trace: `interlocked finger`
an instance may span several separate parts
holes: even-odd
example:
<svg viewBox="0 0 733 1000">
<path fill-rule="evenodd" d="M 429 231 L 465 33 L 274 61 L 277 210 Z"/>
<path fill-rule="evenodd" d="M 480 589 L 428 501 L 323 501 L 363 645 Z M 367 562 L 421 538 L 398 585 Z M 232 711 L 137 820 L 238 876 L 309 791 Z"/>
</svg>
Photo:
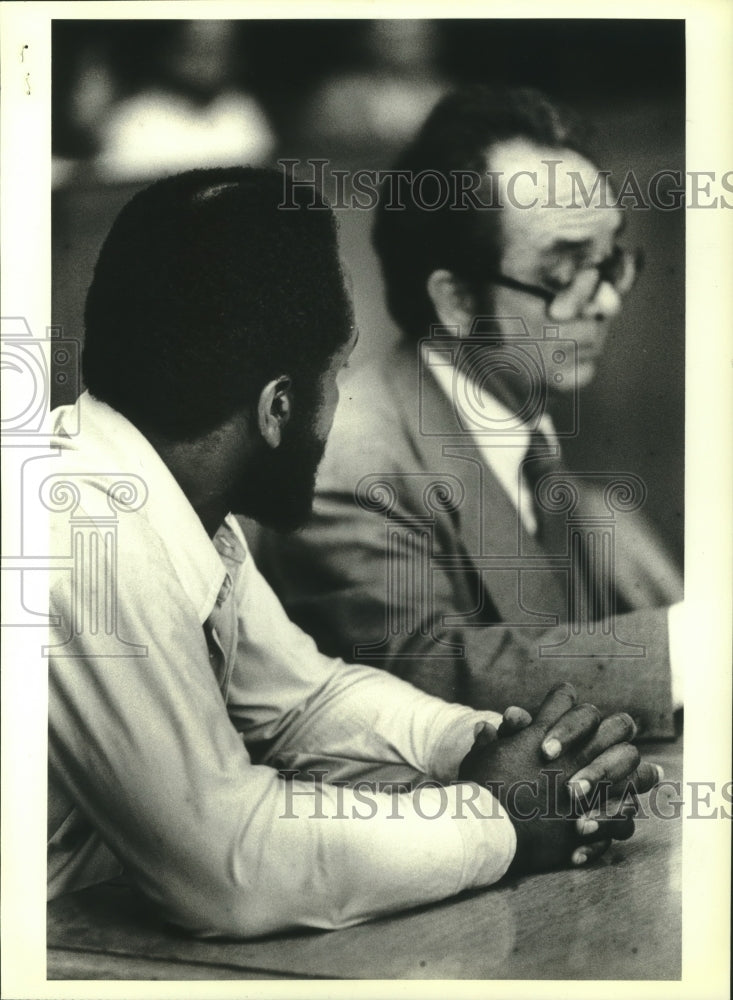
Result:
<svg viewBox="0 0 733 1000">
<path fill-rule="evenodd" d="M 584 816 L 576 820 L 576 830 L 581 837 L 584 843 L 592 843 L 598 841 L 605 841 L 609 839 L 622 840 L 627 840 L 633 835 L 635 827 L 634 820 L 634 811 L 627 808 L 610 818 L 595 818 L 591 816 Z"/>
<path fill-rule="evenodd" d="M 551 690 L 542 703 L 535 717 L 535 725 L 547 729 L 557 722 L 559 718 L 572 708 L 577 700 L 577 694 L 573 686 L 568 683 L 561 683 Z"/>
<path fill-rule="evenodd" d="M 595 706 L 588 703 L 582 703 L 571 708 L 562 715 L 546 734 L 542 744 L 543 753 L 547 759 L 552 760 L 556 758 L 570 747 L 583 741 L 590 741 L 601 722 L 601 714 Z M 597 755 L 600 750 L 583 760 L 583 765 Z M 595 738 L 590 742 L 596 742 Z"/>
<path fill-rule="evenodd" d="M 609 787 L 621 782 L 637 770 L 640 762 L 639 751 L 633 745 L 626 743 L 619 743 L 604 751 L 584 767 L 574 773 L 567 783 L 571 793 L 580 799 L 587 797 L 596 789 L 603 795 L 608 793 Z"/>
<path fill-rule="evenodd" d="M 575 866 L 583 865 L 592 862 L 603 854 L 611 845 L 611 840 L 606 840 L 585 844 L 578 847 L 573 851 L 571 858 L 571 863 Z"/>
<path fill-rule="evenodd" d="M 632 773 L 609 786 L 607 790 L 607 799 L 634 799 L 638 795 L 646 793 L 664 779 L 664 772 L 661 766 L 652 762 L 642 761 Z"/>
<path fill-rule="evenodd" d="M 636 726 L 631 716 L 626 713 L 615 713 L 601 721 L 592 737 L 586 745 L 579 747 L 575 755 L 575 766 L 577 771 L 583 768 L 602 753 L 616 744 L 630 742 L 636 734 Z"/>
</svg>

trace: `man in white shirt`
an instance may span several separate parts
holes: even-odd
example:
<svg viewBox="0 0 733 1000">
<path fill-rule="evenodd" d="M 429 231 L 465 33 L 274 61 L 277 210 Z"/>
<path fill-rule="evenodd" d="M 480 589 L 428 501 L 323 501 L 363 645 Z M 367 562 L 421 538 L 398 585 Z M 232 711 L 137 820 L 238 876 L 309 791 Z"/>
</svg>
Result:
<svg viewBox="0 0 733 1000">
<path fill-rule="evenodd" d="M 136 196 L 119 215 L 101 251 L 87 301 L 83 372 L 88 389 L 75 404 L 55 411 L 55 470 L 39 484 L 39 495 L 51 513 L 53 633 L 49 653 L 49 897 L 124 873 L 165 918 L 197 934 L 256 935 L 294 926 L 334 928 L 494 882 L 508 872 L 584 863 L 633 831 L 634 802 L 623 793 L 647 791 L 660 777 L 659 768 L 639 762 L 629 715 L 601 716 L 566 684 L 549 695 L 533 723 L 518 709 L 501 716 L 437 700 L 382 672 L 329 659 L 291 622 L 257 570 L 232 509 L 283 529 L 301 523 L 312 503 L 314 477 L 338 400 L 336 380 L 357 339 L 338 260 L 333 217 L 325 206 L 296 212 L 280 212 L 281 179 L 272 172 L 235 168 L 193 172 L 159 182 Z M 622 805 L 605 814 L 599 809 L 614 792 Z"/>
<path fill-rule="evenodd" d="M 621 246 L 622 215 L 606 177 L 598 172 L 574 126 L 544 96 L 532 91 L 471 87 L 442 99 L 395 168 L 403 183 L 399 197 L 389 187 L 379 205 L 374 237 L 385 280 L 388 305 L 405 336 L 392 355 L 366 367 L 349 382 L 319 475 L 313 518 L 304 532 L 287 539 L 265 533 L 258 541 L 258 563 L 295 622 L 314 635 L 321 651 L 381 666 L 432 693 L 479 708 L 516 701 L 535 707 L 548 684 L 567 679 L 605 711 L 628 706 L 646 738 L 674 735 L 673 710 L 681 705 L 682 588 L 678 572 L 639 513 L 645 487 L 637 477 L 605 473 L 602 455 L 593 471 L 574 474 L 564 468 L 552 416 L 554 396 L 574 394 L 592 380 L 608 327 L 636 276 L 637 257 Z"/>
</svg>

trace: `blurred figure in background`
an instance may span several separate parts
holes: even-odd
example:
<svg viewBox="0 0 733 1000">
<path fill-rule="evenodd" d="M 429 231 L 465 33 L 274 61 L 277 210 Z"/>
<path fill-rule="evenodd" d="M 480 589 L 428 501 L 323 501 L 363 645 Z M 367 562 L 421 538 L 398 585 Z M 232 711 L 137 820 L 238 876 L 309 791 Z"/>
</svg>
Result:
<svg viewBox="0 0 733 1000">
<path fill-rule="evenodd" d="M 356 46 L 361 64 L 345 72 L 331 75 L 317 88 L 304 112 L 303 134 L 318 143 L 318 147 L 340 160 L 353 158 L 365 149 L 373 158 L 375 150 L 387 158 L 411 137 L 430 109 L 449 86 L 439 68 L 440 37 L 435 22 L 416 19 L 403 20 L 382 19 L 363 22 Z"/>
<path fill-rule="evenodd" d="M 80 46 L 57 45 L 63 61 L 55 80 L 67 102 L 56 117 L 54 136 L 57 183 L 73 175 L 74 157 L 83 162 L 84 172 L 104 181 L 144 180 L 190 167 L 265 163 L 274 151 L 275 136 L 266 114 L 257 99 L 245 89 L 242 46 L 244 22 L 217 20 L 192 20 L 127 26 L 124 22 L 92 24 Z"/>
<path fill-rule="evenodd" d="M 81 343 L 84 338 L 83 303 L 102 239 L 120 208 L 145 182 L 186 168 L 237 165 L 265 166 L 276 146 L 276 133 L 262 104 L 259 71 L 253 54 L 257 44 L 248 21 L 58 20 L 53 23 L 52 95 L 53 99 L 53 196 L 53 321 Z M 52 405 L 73 403 L 80 390 L 77 378 L 52 385 Z"/>
<path fill-rule="evenodd" d="M 236 22 L 198 20 L 177 23 L 160 56 L 160 79 L 157 85 L 122 102 L 115 108 L 102 130 L 102 147 L 96 159 L 96 167 L 102 175 L 113 178 L 150 177 L 189 167 L 264 163 L 274 149 L 274 136 L 264 113 L 255 99 L 240 89 L 236 82 Z"/>
</svg>

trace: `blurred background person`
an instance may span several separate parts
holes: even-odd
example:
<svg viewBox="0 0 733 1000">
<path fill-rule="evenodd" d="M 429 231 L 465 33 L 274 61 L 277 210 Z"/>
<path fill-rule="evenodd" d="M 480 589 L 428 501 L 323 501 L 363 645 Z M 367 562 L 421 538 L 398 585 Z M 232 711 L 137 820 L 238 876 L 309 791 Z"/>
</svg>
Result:
<svg viewBox="0 0 733 1000">
<path fill-rule="evenodd" d="M 327 148 L 332 159 L 354 162 L 377 151 L 384 159 L 408 140 L 449 85 L 441 67 L 441 35 L 439 26 L 435 21 L 419 20 L 381 19 L 365 22 L 355 46 L 355 66 L 327 77 L 316 89 L 309 100 L 301 121 L 302 135 L 312 147 Z"/>
<path fill-rule="evenodd" d="M 275 138 L 266 116 L 255 98 L 242 89 L 237 78 L 237 26 L 234 22 L 201 20 L 181 22 L 164 41 L 159 60 L 160 75 L 150 88 L 119 103 L 102 128 L 102 144 L 95 165 L 102 174 L 114 177 L 145 177 L 192 167 L 264 163 L 273 151 Z"/>
<path fill-rule="evenodd" d="M 259 103 L 243 86 L 241 39 L 243 22 L 196 20 L 151 26 L 143 40 L 123 31 L 122 52 L 127 52 L 133 65 L 127 64 L 113 45 L 114 34 L 103 40 L 93 36 L 78 57 L 75 78 L 71 86 L 68 125 L 81 139 L 81 151 L 90 155 L 90 167 L 101 179 L 116 180 L 152 178 L 191 167 L 264 163 L 274 150 L 275 136 Z"/>
</svg>

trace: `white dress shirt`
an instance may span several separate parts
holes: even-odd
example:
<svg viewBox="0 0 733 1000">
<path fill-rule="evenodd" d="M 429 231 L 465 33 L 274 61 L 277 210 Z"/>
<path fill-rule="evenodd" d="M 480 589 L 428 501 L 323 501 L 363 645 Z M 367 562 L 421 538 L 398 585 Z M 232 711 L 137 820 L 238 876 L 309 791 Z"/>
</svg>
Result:
<svg viewBox="0 0 733 1000">
<path fill-rule="evenodd" d="M 530 429 L 526 424 L 518 423 L 515 414 L 463 371 L 450 365 L 431 365 L 430 369 L 439 385 L 458 412 L 462 424 L 470 430 L 483 461 L 492 472 L 520 515 L 522 525 L 528 533 L 534 535 L 537 529 L 532 492 L 521 471 L 530 443 Z M 538 422 L 538 430 L 542 431 L 550 444 L 559 447 L 556 432 L 550 415 L 545 411 Z M 491 436 L 486 431 L 492 427 L 511 428 L 511 433 Z"/>
<path fill-rule="evenodd" d="M 289 619 L 254 565 L 237 521 L 229 516 L 212 541 L 164 463 L 146 439 L 120 414 L 84 393 L 75 406 L 56 410 L 54 444 L 60 449 L 51 522 L 52 551 L 63 568 L 52 573 L 51 612 L 57 618 L 49 669 L 49 896 L 80 888 L 124 871 L 165 917 L 197 934 L 255 935 L 294 926 L 336 928 L 497 881 L 509 866 L 517 843 L 512 823 L 488 790 L 464 784 L 391 793 L 353 788 L 355 780 L 412 779 L 419 773 L 446 784 L 454 780 L 478 720 L 499 721 L 496 715 L 442 702 L 381 671 L 328 658 Z M 308 768 L 326 772 L 322 788 L 306 778 Z M 291 784 L 277 772 L 301 772 Z"/>
</svg>

